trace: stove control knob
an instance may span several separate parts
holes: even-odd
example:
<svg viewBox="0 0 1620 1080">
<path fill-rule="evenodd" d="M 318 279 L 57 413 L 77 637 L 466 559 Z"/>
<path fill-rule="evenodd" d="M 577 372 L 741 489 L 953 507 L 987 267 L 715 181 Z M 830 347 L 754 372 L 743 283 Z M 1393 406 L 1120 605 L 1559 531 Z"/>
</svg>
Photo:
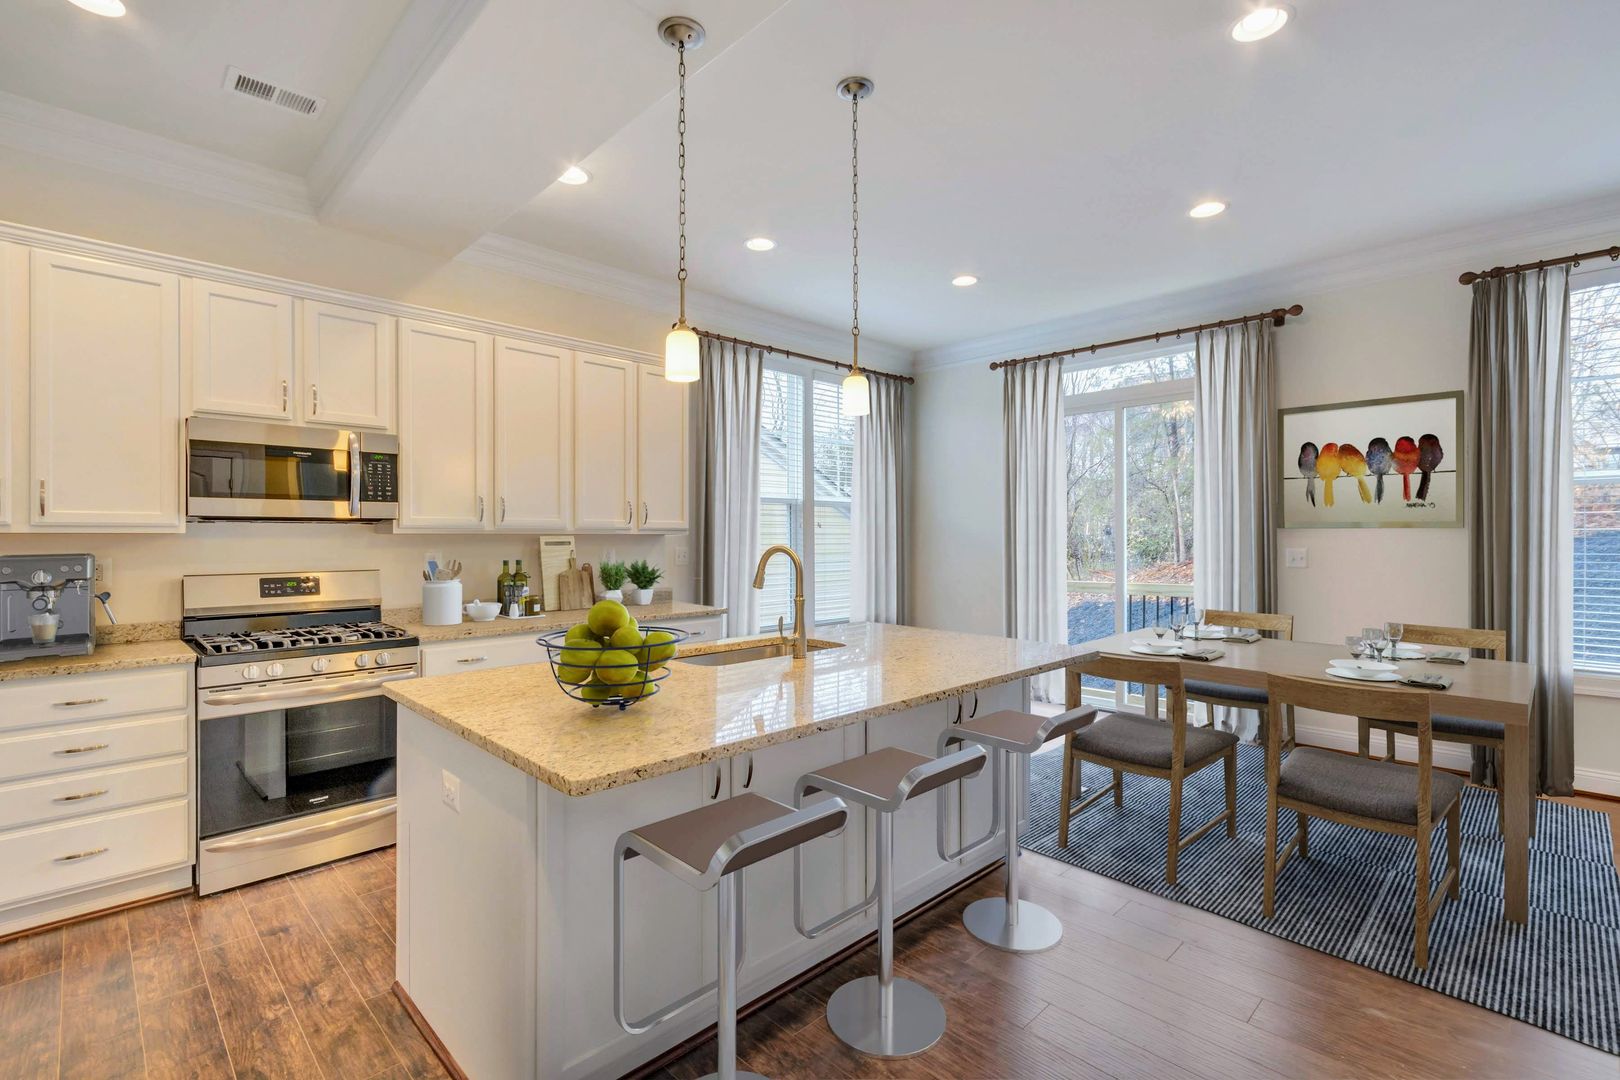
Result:
<svg viewBox="0 0 1620 1080">
<path fill-rule="evenodd" d="M 330 662 L 326 657 L 317 658 L 312 661 L 311 668 L 314 673 L 321 673 L 326 671 L 330 667 Z"/>
<path fill-rule="evenodd" d="M 391 657 L 387 651 L 378 653 L 375 659 L 378 666 L 385 666 L 390 663 Z"/>
<path fill-rule="evenodd" d="M 250 664 L 243 669 L 242 674 L 245 679 L 252 680 L 256 680 L 261 676 L 260 668 L 254 664 Z"/>
<path fill-rule="evenodd" d="M 371 666 L 371 658 L 367 655 L 362 653 L 357 655 L 354 660 L 354 666 L 358 669 L 363 669 Z"/>
<path fill-rule="evenodd" d="M 266 673 L 269 677 L 280 677 L 284 671 L 284 667 L 282 663 L 278 662 L 274 662 L 267 666 Z"/>
</svg>

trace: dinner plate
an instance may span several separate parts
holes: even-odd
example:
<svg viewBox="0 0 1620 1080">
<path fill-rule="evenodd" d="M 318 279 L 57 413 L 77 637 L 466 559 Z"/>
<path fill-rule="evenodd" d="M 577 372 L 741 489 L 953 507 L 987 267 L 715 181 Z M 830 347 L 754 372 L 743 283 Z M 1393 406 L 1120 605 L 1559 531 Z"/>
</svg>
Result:
<svg viewBox="0 0 1620 1080">
<path fill-rule="evenodd" d="M 1408 644 L 1401 644 L 1396 647 L 1396 656 L 1400 659 L 1422 659 L 1427 655 L 1426 651 L 1418 645 Z"/>
<path fill-rule="evenodd" d="M 1135 643 L 1131 646 L 1130 651 L 1137 654 L 1165 658 L 1179 655 L 1180 646 L 1172 646 L 1165 648 L 1143 643 Z"/>
<path fill-rule="evenodd" d="M 1393 672 L 1398 670 L 1397 665 L 1388 662 L 1372 660 L 1349 658 L 1336 658 L 1329 661 L 1332 666 L 1366 672 Z"/>
<path fill-rule="evenodd" d="M 1162 642 L 1153 638 L 1139 638 L 1132 640 L 1132 645 L 1148 650 L 1167 653 L 1172 653 L 1181 647 L 1173 640 L 1167 639 Z"/>
<path fill-rule="evenodd" d="M 1352 667 L 1331 666 L 1324 670 L 1327 674 L 1353 681 L 1384 682 L 1397 682 L 1401 679 L 1398 671 L 1363 671 Z"/>
</svg>

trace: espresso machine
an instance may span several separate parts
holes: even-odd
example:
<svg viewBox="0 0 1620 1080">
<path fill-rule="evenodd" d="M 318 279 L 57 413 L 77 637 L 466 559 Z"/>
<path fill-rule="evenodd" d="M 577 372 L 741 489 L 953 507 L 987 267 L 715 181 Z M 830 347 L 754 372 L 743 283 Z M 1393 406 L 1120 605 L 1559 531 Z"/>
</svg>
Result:
<svg viewBox="0 0 1620 1080">
<path fill-rule="evenodd" d="M 111 593 L 93 591 L 96 570 L 94 556 L 87 554 L 0 556 L 0 662 L 47 656 L 87 655 L 94 651 L 95 632 L 93 602 L 101 602 L 110 623 L 117 623 L 108 604 Z"/>
</svg>

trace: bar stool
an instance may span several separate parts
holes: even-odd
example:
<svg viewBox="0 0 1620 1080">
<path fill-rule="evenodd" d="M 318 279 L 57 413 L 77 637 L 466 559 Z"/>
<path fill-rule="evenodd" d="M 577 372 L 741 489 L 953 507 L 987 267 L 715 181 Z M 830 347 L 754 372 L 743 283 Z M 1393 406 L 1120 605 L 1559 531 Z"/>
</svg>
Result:
<svg viewBox="0 0 1620 1080">
<path fill-rule="evenodd" d="M 994 752 L 1000 759 L 991 765 L 996 772 L 998 798 L 990 833 L 955 853 L 945 853 L 941 826 L 941 855 L 961 859 L 989 843 L 1003 830 L 1006 843 L 1006 896 L 980 899 L 964 909 L 963 923 L 974 936 L 993 947 L 1010 952 L 1038 952 L 1054 947 L 1062 938 L 1062 926 L 1056 916 L 1042 906 L 1019 898 L 1018 879 L 1019 842 L 1018 821 L 1023 802 L 1019 789 L 1025 761 L 1048 741 L 1063 738 L 1092 721 L 1097 709 L 1083 706 L 1048 718 L 1014 711 L 1001 711 L 948 727 L 939 738 L 942 752 L 953 741 L 976 743 Z"/>
<path fill-rule="evenodd" d="M 619 837 L 614 850 L 614 1017 L 625 1031 L 636 1036 L 656 1027 L 713 990 L 717 990 L 717 1072 L 709 1075 L 724 1080 L 764 1080 L 755 1074 L 736 1072 L 737 975 L 743 963 L 741 870 L 821 836 L 840 832 L 848 820 L 848 808 L 840 798 L 832 798 L 798 810 L 757 794 L 747 793 L 626 832 Z M 624 995 L 624 863 L 637 855 L 646 859 L 701 892 L 718 887 L 718 978 L 641 1019 L 626 1018 Z"/>
<path fill-rule="evenodd" d="M 887 1058 L 909 1057 L 927 1050 L 942 1037 L 947 1022 L 944 1007 L 930 990 L 911 980 L 893 976 L 894 918 L 892 872 L 894 815 L 907 800 L 978 774 L 988 758 L 985 749 L 975 746 L 935 759 L 891 746 L 803 775 L 798 782 L 794 804 L 802 806 L 805 796 L 821 791 L 877 812 L 875 856 L 876 880 L 873 891 L 862 901 L 814 927 L 806 928 L 802 900 L 803 848 L 794 848 L 794 921 L 801 934 L 812 939 L 878 904 L 880 961 L 878 975 L 857 978 L 843 984 L 831 995 L 826 1012 L 829 1027 L 840 1040 L 863 1054 Z"/>
</svg>

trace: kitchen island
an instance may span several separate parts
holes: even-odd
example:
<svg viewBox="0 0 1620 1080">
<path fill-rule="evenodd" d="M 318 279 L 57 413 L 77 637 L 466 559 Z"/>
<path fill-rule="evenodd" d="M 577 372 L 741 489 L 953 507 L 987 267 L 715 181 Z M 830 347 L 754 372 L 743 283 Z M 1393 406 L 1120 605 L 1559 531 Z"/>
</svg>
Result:
<svg viewBox="0 0 1620 1080">
<path fill-rule="evenodd" d="M 411 1002 L 468 1076 L 500 1078 L 613 1076 L 646 1061 L 713 1022 L 712 1007 L 700 1003 L 654 1031 L 632 1038 L 613 1021 L 612 851 L 621 832 L 749 790 L 790 804 L 800 774 L 888 745 L 932 755 L 944 728 L 979 712 L 1028 707 L 1028 677 L 1064 667 L 1081 649 L 889 625 L 861 624 L 824 631 L 803 661 L 785 657 L 714 666 L 676 662 L 660 693 L 621 713 L 566 698 L 543 664 L 393 683 L 385 691 L 399 703 L 397 979 Z M 712 979 L 716 952 L 712 893 L 695 893 L 639 859 L 627 865 L 626 1008 L 637 1016 Z M 745 879 L 746 952 L 738 998 L 746 1003 L 873 930 L 872 912 L 810 942 L 793 929 L 792 858 L 782 857 L 748 869 Z M 896 817 L 895 893 L 899 911 L 924 903 L 1000 857 L 994 844 L 968 863 L 943 862 L 936 853 L 936 799 L 908 804 Z M 807 919 L 814 923 L 866 896 L 871 877 L 869 829 L 857 809 L 844 834 L 815 841 L 805 850 Z M 951 846 L 985 834 L 991 819 L 991 781 L 986 773 L 942 800 Z M 761 639 L 737 639 L 688 648 L 682 656 L 722 653 Z"/>
</svg>

